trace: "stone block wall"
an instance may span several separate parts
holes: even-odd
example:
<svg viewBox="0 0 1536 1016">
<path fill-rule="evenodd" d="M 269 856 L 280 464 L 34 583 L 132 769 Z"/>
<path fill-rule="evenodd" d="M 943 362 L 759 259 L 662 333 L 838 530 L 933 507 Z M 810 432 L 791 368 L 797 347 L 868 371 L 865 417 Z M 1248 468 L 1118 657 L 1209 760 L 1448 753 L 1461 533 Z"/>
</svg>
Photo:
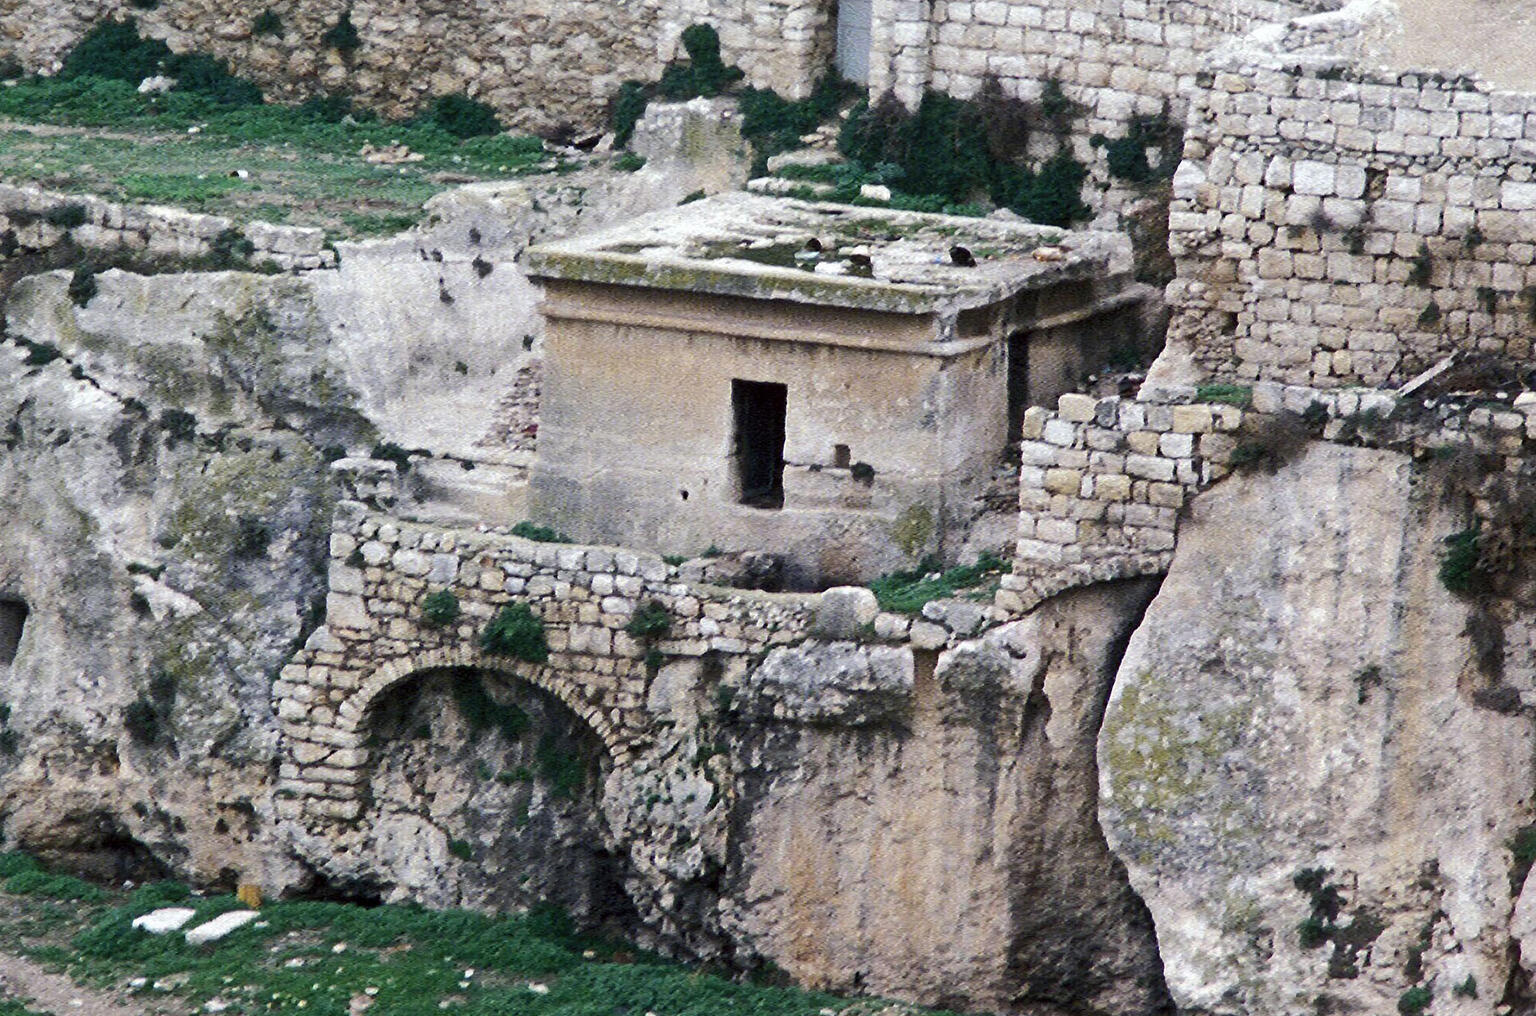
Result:
<svg viewBox="0 0 1536 1016">
<path fill-rule="evenodd" d="M 47 73 L 89 27 L 107 16 L 135 16 L 146 34 L 165 39 L 174 51 L 206 51 L 228 59 L 236 72 L 257 81 L 273 99 L 296 100 L 323 93 L 346 93 L 392 117 L 412 114 L 433 96 L 463 91 L 492 105 L 521 127 L 547 126 L 562 120 L 596 124 L 620 82 L 628 78 L 655 80 L 665 62 L 681 54 L 677 37 L 690 23 L 707 20 L 720 30 L 725 60 L 742 65 L 752 83 L 799 97 L 831 59 L 830 4 L 813 0 L 696 0 L 671 6 L 654 0 L 563 0 L 472 0 L 464 4 L 435 0 L 364 0 L 355 4 L 304 1 L 270 6 L 283 22 L 281 34 L 255 35 L 251 23 L 265 6 L 216 4 L 206 0 L 164 0 L 152 10 L 141 10 L 125 0 L 95 0 L 66 4 L 32 0 L 0 0 L 0 58 L 16 58 L 27 70 Z M 347 9 L 361 41 L 349 57 L 321 45 L 321 37 Z"/>
<path fill-rule="evenodd" d="M 1048 0 L 876 0 L 870 88 L 876 94 L 890 90 L 910 106 L 928 89 L 965 97 L 977 92 L 987 77 L 996 78 L 1008 93 L 1027 99 L 1039 98 L 1044 81 L 1055 78 L 1081 110 L 1070 137 L 1077 157 L 1089 165 L 1099 186 L 1111 189 L 1103 200 L 1106 207 L 1117 207 L 1134 194 L 1108 178 L 1104 157 L 1088 144 L 1092 135 L 1123 138 L 1134 115 L 1156 116 L 1166 109 L 1174 121 L 1181 123 L 1207 54 L 1258 27 L 1340 5 L 1329 0 L 1093 0 L 1071 3 Z M 1056 142 L 1041 138 L 1037 154 L 1048 157 Z"/>
<path fill-rule="evenodd" d="M 238 226 L 227 218 L 166 207 L 116 204 L 90 195 L 68 195 L 0 183 L 0 235 L 10 235 L 10 243 L 36 250 L 47 250 L 70 240 L 88 252 L 130 251 L 152 258 L 194 258 L 211 254 L 216 238 L 234 228 L 254 247 L 248 259 L 253 265 L 269 261 L 284 269 L 311 269 L 335 266 L 335 252 L 325 247 L 324 230 L 256 222 Z M 71 218 L 85 217 L 81 225 L 67 225 Z"/>
<path fill-rule="evenodd" d="M 451 666 L 507 673 L 553 694 L 590 726 L 619 765 L 652 740 L 654 717 L 645 707 L 655 669 L 645 659 L 653 649 L 667 662 L 706 657 L 755 662 L 771 649 L 813 639 L 874 642 L 935 652 L 1000 623 L 1006 615 L 992 606 L 959 600 L 930 603 L 920 619 L 879 612 L 868 590 L 835 590 L 818 594 L 774 594 L 732 590 L 684 582 L 677 567 L 650 553 L 617 548 L 534 542 L 500 530 L 457 530 L 410 522 L 365 508 L 361 501 L 343 501 L 333 528 L 326 619 L 273 685 L 274 705 L 286 740 L 278 808 L 287 819 L 352 819 L 360 814 L 368 761 L 368 714 L 380 694 L 417 673 Z M 525 603 L 544 622 L 551 657 L 541 665 L 481 652 L 478 639 L 485 625 L 503 605 Z M 387 464 L 345 459 L 353 494 L 384 504 L 390 500 Z M 671 630 L 650 644 L 624 631 L 638 607 L 653 601 L 667 609 Z M 440 627 L 424 622 L 420 606 L 427 593 L 447 589 L 459 599 L 460 619 Z"/>
<path fill-rule="evenodd" d="M 1454 399 L 1424 401 L 1374 389 L 1329 389 L 1259 381 L 1250 388 L 1229 387 L 1228 394 L 1246 405 L 1198 402 L 1198 388 L 1172 388 L 1148 394 L 1155 401 L 1063 395 L 1055 412 L 1034 406 L 1026 415 L 1021 453 L 1019 538 L 1012 575 L 1004 576 L 996 605 L 1005 612 L 1022 613 L 1066 589 L 1165 571 L 1173 558 L 1181 513 L 1192 496 L 1243 467 L 1271 468 L 1312 440 L 1396 450 L 1420 459 L 1445 464 L 1465 452 L 1473 478 L 1465 484 L 1471 525 L 1494 521 L 1506 496 L 1499 484 L 1536 477 L 1536 394 L 1501 401 Z"/>
<path fill-rule="evenodd" d="M 1178 276 L 1168 292 L 1174 313 L 1169 346 L 1201 378 L 1269 380 L 1320 387 L 1400 385 L 1455 350 L 1491 353 L 1519 360 L 1530 356 L 1536 311 L 1536 96 L 1494 91 L 1476 79 L 1360 70 L 1348 61 L 1296 53 L 1242 50 L 1217 65 L 1195 97 L 1188 120 L 1185 160 L 1176 176 L 1170 226 Z"/>
</svg>

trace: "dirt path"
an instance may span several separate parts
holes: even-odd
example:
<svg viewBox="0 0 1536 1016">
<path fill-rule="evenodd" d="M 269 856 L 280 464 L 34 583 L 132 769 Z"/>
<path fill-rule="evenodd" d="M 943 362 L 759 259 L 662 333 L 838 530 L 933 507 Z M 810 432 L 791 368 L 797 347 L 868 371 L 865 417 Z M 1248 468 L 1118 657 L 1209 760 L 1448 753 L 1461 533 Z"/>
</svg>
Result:
<svg viewBox="0 0 1536 1016">
<path fill-rule="evenodd" d="M 0 952 L 0 999 L 13 998 L 24 1002 L 30 1008 L 51 1013 L 55 1016 L 146 1016 L 146 1011 L 140 1007 L 120 1001 L 107 993 L 79 986 L 63 975 L 51 973 L 32 961 Z"/>
</svg>

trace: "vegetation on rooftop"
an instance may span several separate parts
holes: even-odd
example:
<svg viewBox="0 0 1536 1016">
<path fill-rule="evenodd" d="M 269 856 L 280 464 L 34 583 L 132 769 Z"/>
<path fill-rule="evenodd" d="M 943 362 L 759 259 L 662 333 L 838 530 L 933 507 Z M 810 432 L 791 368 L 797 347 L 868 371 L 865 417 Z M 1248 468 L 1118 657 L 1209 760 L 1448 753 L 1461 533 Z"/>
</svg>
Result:
<svg viewBox="0 0 1536 1016">
<path fill-rule="evenodd" d="M 896 613 L 919 614 L 927 603 L 933 600 L 965 596 L 970 598 L 987 599 L 996 591 L 998 579 L 1012 568 L 1010 563 L 991 553 L 983 553 L 974 564 L 939 570 L 934 562 L 926 561 L 915 570 L 896 572 L 877 578 L 869 583 L 869 587 L 875 594 L 881 609 Z"/>
</svg>

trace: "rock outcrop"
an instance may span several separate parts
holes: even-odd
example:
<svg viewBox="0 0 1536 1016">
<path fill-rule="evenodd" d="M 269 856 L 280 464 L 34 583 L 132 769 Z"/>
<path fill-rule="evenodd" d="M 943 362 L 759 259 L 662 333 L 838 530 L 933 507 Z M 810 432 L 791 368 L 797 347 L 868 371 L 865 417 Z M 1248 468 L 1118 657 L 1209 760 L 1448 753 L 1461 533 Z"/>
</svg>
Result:
<svg viewBox="0 0 1536 1016">
<path fill-rule="evenodd" d="M 1396 452 L 1315 444 L 1278 472 L 1235 476 L 1193 501 L 1169 574 L 1125 654 L 1100 738 L 1101 816 L 1108 840 L 1152 914 L 1170 990 L 1181 1011 L 1193 1014 L 1384 1013 L 1432 996 L 1436 1013 L 1491 1013 L 1514 975 L 1508 920 L 1521 871 L 1512 871 L 1508 843 L 1531 818 L 1533 728 L 1528 712 L 1494 708 L 1480 695 L 1479 648 L 1468 603 L 1446 591 L 1437 575 L 1444 535 L 1466 528 L 1465 510 L 1425 468 Z M 1505 657 L 1528 669 L 1527 650 L 1508 645 Z"/>
</svg>

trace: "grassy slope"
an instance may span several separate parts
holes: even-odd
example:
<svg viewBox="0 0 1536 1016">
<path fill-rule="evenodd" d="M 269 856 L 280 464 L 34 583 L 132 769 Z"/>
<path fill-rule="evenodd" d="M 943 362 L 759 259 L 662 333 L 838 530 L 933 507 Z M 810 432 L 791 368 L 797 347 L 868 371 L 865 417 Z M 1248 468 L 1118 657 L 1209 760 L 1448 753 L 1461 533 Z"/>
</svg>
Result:
<svg viewBox="0 0 1536 1016">
<path fill-rule="evenodd" d="M 233 217 L 319 226 L 340 237 L 385 233 L 404 228 L 420 217 L 420 205 L 434 193 L 464 182 L 566 168 L 534 138 L 502 135 L 461 140 L 432 125 L 332 122 L 312 112 L 275 105 L 226 107 L 199 95 L 173 92 L 163 96 L 141 96 L 126 82 L 82 78 L 72 80 L 26 79 L 0 91 L 0 181 L 33 183 L 59 191 L 99 194 L 110 199 L 174 205 Z M 425 158 L 419 162 L 385 166 L 365 162 L 359 153 L 365 144 L 380 147 L 401 142 Z"/>
<path fill-rule="evenodd" d="M 67 877 L 38 875 L 28 858 L 0 854 L 0 875 L 13 871 L 0 894 L 0 946 L 63 970 L 82 982 L 145 996 L 144 1001 L 191 1013 L 217 998 L 229 1013 L 283 1013 L 298 1016 L 345 1016 L 350 1006 L 371 999 L 371 1016 L 434 1016 L 445 1010 L 477 1016 L 514 1013 L 523 1016 L 813 1016 L 829 1013 L 916 1013 L 907 1007 L 733 981 L 647 956 L 623 944 L 575 936 L 560 914 L 538 912 L 508 918 L 392 905 L 368 909 L 335 903 L 277 902 L 263 907 L 260 921 L 211 946 L 189 947 L 179 933 L 156 937 L 131 929 L 131 918 L 161 905 L 193 905 L 200 920 L 240 906 L 233 897 L 192 897 L 177 883 L 156 883 L 128 893 L 109 893 Z M 0 1009 L 0 1016 L 25 1016 L 25 1012 Z"/>
</svg>

